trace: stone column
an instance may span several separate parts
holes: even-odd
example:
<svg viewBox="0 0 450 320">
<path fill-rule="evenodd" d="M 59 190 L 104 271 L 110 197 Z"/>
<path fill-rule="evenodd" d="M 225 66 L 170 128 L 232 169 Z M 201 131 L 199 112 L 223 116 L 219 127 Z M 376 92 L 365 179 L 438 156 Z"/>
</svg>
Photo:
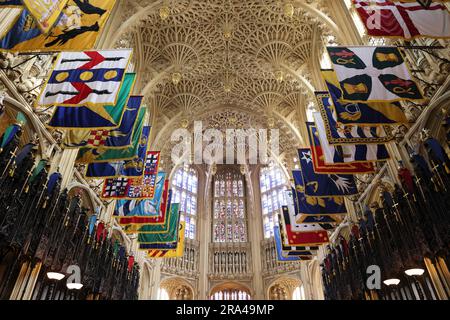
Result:
<svg viewBox="0 0 450 320">
<path fill-rule="evenodd" d="M 321 60 L 323 53 L 322 49 L 323 49 L 321 36 L 319 31 L 317 27 L 313 30 L 312 43 L 312 54 L 309 63 L 311 72 L 312 84 L 317 91 L 322 91 L 327 89 L 321 75 Z"/>
<path fill-rule="evenodd" d="M 341 45 L 363 45 L 363 40 L 354 22 L 351 14 L 346 5 L 344 0 L 327 0 L 326 2 L 328 6 L 330 14 L 332 17 L 334 22 L 339 26 L 340 32 L 340 39 L 344 41 Z"/>
<path fill-rule="evenodd" d="M 321 275 L 320 270 L 318 263 L 318 258 L 315 258 L 314 260 L 303 263 L 300 272 L 303 285 L 305 292 L 305 298 L 308 300 L 324 300 L 323 288 Z"/>
<path fill-rule="evenodd" d="M 123 21 L 120 21 L 120 12 L 122 5 L 124 1 L 116 1 L 116 3 L 105 26 L 104 27 L 101 34 L 100 39 L 98 39 L 96 47 L 100 49 L 111 49 L 112 43 L 110 43 L 110 40 L 113 36 L 115 32 L 120 26 Z"/>
<path fill-rule="evenodd" d="M 59 172 L 61 173 L 62 177 L 61 188 L 63 189 L 68 186 L 73 178 L 73 174 L 75 161 L 78 153 L 78 149 L 64 149 L 62 152 L 61 157 L 59 161 Z"/>
<path fill-rule="evenodd" d="M 160 286 L 161 278 L 161 259 L 156 259 L 156 261 L 152 270 L 150 283 L 152 287 L 151 288 L 150 299 L 155 301 L 158 297 L 158 290 Z"/>
<path fill-rule="evenodd" d="M 111 227 L 115 225 L 114 211 L 115 209 L 116 201 L 114 200 L 115 201 L 111 201 L 101 213 L 98 219 L 104 221 Z"/>
<path fill-rule="evenodd" d="M 196 299 L 207 299 L 209 294 L 209 283 L 208 279 L 209 265 L 209 244 L 211 241 L 211 206 L 212 184 L 212 176 L 211 174 L 199 169 L 198 172 L 198 212 L 198 220 L 197 227 L 198 225 L 197 235 L 199 242 L 199 255 L 198 268 L 199 276 L 198 291 Z"/>
<path fill-rule="evenodd" d="M 304 289 L 305 297 L 308 300 L 314 300 L 314 290 L 312 286 L 311 276 L 312 276 L 309 271 L 309 265 L 310 265 L 309 261 L 305 262 L 302 262 L 300 268 L 300 277 Z"/>
<path fill-rule="evenodd" d="M 262 268 L 261 245 L 263 238 L 263 225 L 262 218 L 261 197 L 259 181 L 260 166 L 252 168 L 254 169 L 249 173 L 250 181 L 253 191 L 253 198 L 247 197 L 247 204 L 248 234 L 249 238 L 248 240 L 251 246 L 251 250 L 253 279 L 253 287 L 256 295 L 251 299 L 265 299 L 262 275 Z M 249 205 L 251 202 L 252 206 Z"/>
</svg>

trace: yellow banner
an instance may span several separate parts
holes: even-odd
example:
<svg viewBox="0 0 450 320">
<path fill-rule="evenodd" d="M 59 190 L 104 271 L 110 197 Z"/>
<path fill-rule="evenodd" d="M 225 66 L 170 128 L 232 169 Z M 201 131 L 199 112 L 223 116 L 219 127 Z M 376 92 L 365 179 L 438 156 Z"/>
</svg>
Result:
<svg viewBox="0 0 450 320">
<path fill-rule="evenodd" d="M 58 20 L 59 17 L 69 0 L 23 0 L 24 4 L 30 13 L 34 18 L 38 26 L 43 33 L 48 33 Z"/>
<path fill-rule="evenodd" d="M 179 231 L 179 235 L 176 249 L 164 250 L 160 250 L 156 249 L 152 250 L 146 250 L 147 252 L 147 258 L 175 258 L 182 257 L 184 252 L 185 238 L 185 222 L 180 222 Z"/>
<path fill-rule="evenodd" d="M 3 48 L 15 51 L 79 51 L 91 49 L 95 46 L 97 40 L 115 4 L 116 0 L 101 0 L 79 1 L 69 0 L 66 6 L 62 11 L 62 15 L 57 24 L 46 34 L 33 32 L 34 29 L 38 29 L 34 20 L 31 15 L 24 15 L 20 18 L 26 21 L 20 21 L 11 29 L 12 34 L 8 37 L 8 43 L 1 44 Z M 13 45 L 11 45 L 11 39 L 15 39 Z"/>
</svg>

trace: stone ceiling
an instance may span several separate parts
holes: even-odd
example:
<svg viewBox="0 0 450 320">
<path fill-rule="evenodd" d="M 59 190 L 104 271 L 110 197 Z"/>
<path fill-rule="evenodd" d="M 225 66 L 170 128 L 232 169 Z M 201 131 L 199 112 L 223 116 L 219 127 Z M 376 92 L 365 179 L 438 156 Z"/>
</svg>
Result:
<svg viewBox="0 0 450 320">
<path fill-rule="evenodd" d="M 226 127 L 230 125 L 228 117 L 216 115 L 226 109 L 238 114 L 236 118 L 247 118 L 248 125 L 259 128 L 279 127 L 282 141 L 281 151 L 287 165 L 286 160 L 295 157 L 295 147 L 302 143 L 299 133 L 306 116 L 306 107 L 311 96 L 310 76 L 314 42 L 322 43 L 322 37 L 326 32 L 322 23 L 314 16 L 297 5 L 293 6 L 297 1 L 249 0 L 181 0 L 177 1 L 162 1 L 143 14 L 117 41 L 116 47 L 131 46 L 135 49 L 134 66 L 139 75 L 138 92 L 145 95 L 147 104 L 153 114 L 157 139 L 153 145 L 161 148 L 168 140 L 173 130 L 181 126 L 191 127 L 193 120 L 202 120 L 204 127 Z M 122 14 L 130 16 L 146 9 L 151 1 L 124 1 L 119 9 Z M 314 1 L 314 6 L 319 6 L 322 1 Z"/>
</svg>

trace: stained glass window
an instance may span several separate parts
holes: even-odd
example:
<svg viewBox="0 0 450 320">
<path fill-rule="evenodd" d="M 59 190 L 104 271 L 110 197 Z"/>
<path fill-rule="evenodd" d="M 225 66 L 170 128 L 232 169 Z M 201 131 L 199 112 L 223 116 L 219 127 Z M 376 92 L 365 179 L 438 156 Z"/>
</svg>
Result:
<svg viewBox="0 0 450 320">
<path fill-rule="evenodd" d="M 277 214 L 282 205 L 286 204 L 286 197 L 285 193 L 287 181 L 280 167 L 276 166 L 272 166 L 261 169 L 260 178 L 261 199 L 263 220 L 263 230 L 265 238 L 271 238 L 274 234 L 273 229 L 276 222 L 277 224 Z"/>
<path fill-rule="evenodd" d="M 245 208 L 245 201 L 244 182 L 242 174 L 236 170 L 231 169 L 216 174 L 214 182 L 213 219 L 213 242 L 247 242 L 247 226 Z"/>
<path fill-rule="evenodd" d="M 173 194 L 172 203 L 180 203 L 181 220 L 185 222 L 185 237 L 189 239 L 196 239 L 196 226 L 197 204 L 197 200 L 198 178 L 195 170 L 187 166 L 185 166 L 178 169 L 175 173 L 172 179 L 172 186 Z"/>
</svg>

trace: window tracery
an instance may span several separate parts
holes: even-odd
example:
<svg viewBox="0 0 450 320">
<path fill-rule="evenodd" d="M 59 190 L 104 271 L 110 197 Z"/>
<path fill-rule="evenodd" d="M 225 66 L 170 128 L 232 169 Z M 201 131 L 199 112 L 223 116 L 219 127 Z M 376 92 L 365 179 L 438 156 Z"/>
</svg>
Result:
<svg viewBox="0 0 450 320">
<path fill-rule="evenodd" d="M 264 237 L 267 239 L 274 236 L 274 225 L 278 222 L 277 217 L 277 213 L 283 204 L 287 204 L 286 193 L 285 194 L 287 182 L 281 169 L 278 165 L 270 167 L 262 168 L 260 175 L 260 183 L 263 223 L 263 227 Z"/>
<path fill-rule="evenodd" d="M 210 300 L 251 300 L 251 299 L 250 295 L 246 292 L 241 290 L 233 289 L 224 289 L 226 290 L 219 291 L 213 294 L 210 298 Z"/>
<path fill-rule="evenodd" d="M 180 203 L 181 221 L 185 221 L 185 238 L 193 240 L 196 238 L 197 208 L 198 178 L 196 171 L 188 166 L 184 166 L 176 171 L 172 179 L 173 203 Z"/>
<path fill-rule="evenodd" d="M 245 206 L 245 196 L 243 176 L 237 171 L 231 170 L 216 174 L 214 181 L 213 219 L 213 242 L 247 242 L 247 230 Z"/>
</svg>

